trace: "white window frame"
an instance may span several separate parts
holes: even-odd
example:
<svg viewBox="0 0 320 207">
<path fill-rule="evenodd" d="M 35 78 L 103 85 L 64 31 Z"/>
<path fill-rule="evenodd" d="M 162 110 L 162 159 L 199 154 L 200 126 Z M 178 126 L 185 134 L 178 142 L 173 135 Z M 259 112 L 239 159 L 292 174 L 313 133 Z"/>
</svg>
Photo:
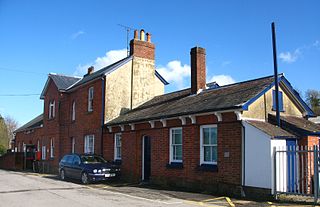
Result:
<svg viewBox="0 0 320 207">
<path fill-rule="evenodd" d="M 44 144 L 42 147 L 41 155 L 42 153 L 41 158 L 42 160 L 46 160 L 46 147 Z"/>
<path fill-rule="evenodd" d="M 170 147 L 169 145 L 170 151 L 169 149 L 170 153 L 170 163 L 182 163 L 183 161 L 183 132 L 182 127 L 176 127 L 174 128 L 170 128 Z M 172 142 L 173 135 L 173 131 L 175 130 L 181 130 L 181 134 L 182 138 L 181 142 L 182 150 L 182 159 L 180 160 L 174 159 L 173 152 L 174 151 L 173 148 L 174 146 Z M 177 145 L 176 143 L 175 145 Z"/>
<path fill-rule="evenodd" d="M 87 154 L 94 154 L 94 144 L 95 140 L 94 139 L 94 135 L 87 135 L 85 136 L 84 149 L 84 153 Z M 90 139 L 94 140 L 92 142 L 92 146 L 89 146 L 90 142 Z"/>
<path fill-rule="evenodd" d="M 71 120 L 74 121 L 75 121 L 76 117 L 76 103 L 74 100 L 72 103 L 72 111 Z"/>
<path fill-rule="evenodd" d="M 208 128 L 216 128 L 217 130 L 217 125 L 215 124 L 211 124 L 213 125 L 204 125 L 200 126 L 200 165 L 203 164 L 217 165 L 217 161 L 207 162 L 209 161 L 204 161 L 204 147 L 207 146 L 213 147 L 216 146 L 217 148 L 217 154 L 218 152 L 218 143 L 216 144 L 208 144 L 204 145 L 203 142 L 203 129 Z M 218 142 L 218 138 L 217 136 L 217 140 Z M 217 135 L 218 137 L 218 132 Z M 218 155 L 217 156 L 218 158 Z"/>
<path fill-rule="evenodd" d="M 49 103 L 49 119 L 51 119 L 55 117 L 55 101 L 53 100 L 52 99 Z"/>
<path fill-rule="evenodd" d="M 122 140 L 121 133 L 116 133 L 114 136 L 114 160 L 121 160 L 121 151 L 122 151 L 121 140 Z M 119 141 L 116 140 L 119 139 Z M 119 152 L 120 150 L 120 153 L 117 152 Z"/>
<path fill-rule="evenodd" d="M 92 112 L 93 110 L 93 103 L 94 91 L 94 87 L 90 87 L 88 90 L 88 112 Z"/>
<path fill-rule="evenodd" d="M 54 140 L 52 137 L 50 140 L 50 158 L 54 158 Z"/>
<path fill-rule="evenodd" d="M 71 152 L 74 153 L 75 153 L 75 143 L 76 145 L 75 139 L 73 136 L 71 139 L 71 146 L 72 144 L 71 148 Z"/>
<path fill-rule="evenodd" d="M 37 150 L 39 153 L 40 149 L 40 140 L 38 138 L 37 145 Z"/>
</svg>

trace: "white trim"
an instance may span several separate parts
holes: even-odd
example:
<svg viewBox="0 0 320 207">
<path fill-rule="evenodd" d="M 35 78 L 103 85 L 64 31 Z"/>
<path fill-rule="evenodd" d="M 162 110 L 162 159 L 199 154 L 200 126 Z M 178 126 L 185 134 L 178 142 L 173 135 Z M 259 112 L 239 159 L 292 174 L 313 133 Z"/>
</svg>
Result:
<svg viewBox="0 0 320 207">
<path fill-rule="evenodd" d="M 94 92 L 94 88 L 93 86 L 89 88 L 88 91 L 88 112 L 92 112 L 93 110 L 93 106 Z M 91 90 L 92 92 L 92 98 L 91 95 Z"/>
<path fill-rule="evenodd" d="M 131 128 L 131 130 L 135 130 L 135 124 L 129 124 L 129 125 Z"/>
<path fill-rule="evenodd" d="M 167 120 L 165 119 L 161 119 L 160 122 L 162 123 L 163 127 L 166 127 L 167 125 Z"/>
<path fill-rule="evenodd" d="M 115 133 L 114 136 L 114 160 L 121 160 L 121 151 L 120 153 L 120 157 L 117 156 L 117 140 L 115 140 L 119 137 L 117 136 L 120 136 L 120 149 L 121 147 L 121 135 L 123 134 L 119 133 Z"/>
<path fill-rule="evenodd" d="M 215 165 L 218 163 L 216 162 L 208 162 L 204 161 L 204 157 L 203 152 L 204 154 L 203 145 L 203 129 L 206 128 L 217 128 L 217 125 L 215 124 L 212 124 L 208 125 L 201 125 L 200 128 L 200 165 L 203 164 L 211 164 Z M 215 145 L 218 147 L 218 143 Z M 218 150 L 218 148 L 216 149 Z M 218 137 L 217 138 L 218 140 Z"/>
<path fill-rule="evenodd" d="M 186 117 L 180 116 L 179 118 L 181 121 L 182 125 L 185 125 L 186 123 Z"/>
<path fill-rule="evenodd" d="M 194 115 L 190 115 L 189 118 L 191 119 L 191 123 L 194 124 L 196 124 L 196 116 Z"/>
<path fill-rule="evenodd" d="M 170 132 L 168 133 L 170 133 L 169 148 L 169 163 L 175 162 L 182 163 L 183 161 L 183 132 L 182 127 L 173 127 L 175 128 L 170 128 Z M 172 134 L 173 130 L 181 130 L 181 135 L 182 141 L 181 139 L 182 153 L 182 159 L 180 160 L 174 160 L 173 157 L 172 141 L 172 137 L 173 139 Z"/>
<path fill-rule="evenodd" d="M 242 115 L 240 111 L 234 111 L 235 115 L 237 116 L 237 120 L 242 120 Z"/>
<path fill-rule="evenodd" d="M 71 120 L 74 121 L 75 121 L 76 117 L 76 103 L 73 99 L 72 106 L 72 113 Z"/>
<path fill-rule="evenodd" d="M 87 146 L 90 142 L 89 141 L 90 138 L 94 139 L 93 140 L 92 145 L 93 143 L 92 150 L 91 154 L 94 154 L 94 152 L 95 138 L 93 134 L 89 135 L 87 135 L 83 138 L 85 139 L 84 142 L 84 153 L 88 153 L 89 154 L 89 153 L 87 150 L 87 148 L 91 146 Z"/>
<path fill-rule="evenodd" d="M 219 123 L 220 122 L 222 121 L 222 113 L 218 112 L 215 112 L 214 114 L 217 118 Z"/>
<path fill-rule="evenodd" d="M 75 137 L 70 138 L 73 140 L 71 140 L 72 144 L 71 142 L 72 146 L 71 151 L 73 153 L 75 153 L 75 146 L 76 142 L 75 141 Z"/>
<path fill-rule="evenodd" d="M 119 128 L 120 126 L 121 131 L 124 131 L 124 125 L 120 125 Z"/>
<path fill-rule="evenodd" d="M 54 158 L 54 138 L 51 138 L 50 141 L 50 158 Z"/>
<path fill-rule="evenodd" d="M 249 120 L 256 121 L 260 121 L 265 122 L 265 119 L 249 118 L 250 117 L 242 117 L 242 120 L 247 121 L 245 120 L 251 121 Z"/>
<path fill-rule="evenodd" d="M 152 129 L 153 128 L 155 127 L 155 121 L 149 121 L 149 123 Z"/>
<path fill-rule="evenodd" d="M 108 128 L 110 134 L 112 131 L 112 127 L 110 126 L 106 127 Z"/>
</svg>

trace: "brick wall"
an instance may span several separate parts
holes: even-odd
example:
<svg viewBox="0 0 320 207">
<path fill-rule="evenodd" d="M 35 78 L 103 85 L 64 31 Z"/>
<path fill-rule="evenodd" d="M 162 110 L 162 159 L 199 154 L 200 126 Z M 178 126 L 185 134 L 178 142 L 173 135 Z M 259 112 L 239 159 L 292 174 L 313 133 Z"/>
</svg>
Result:
<svg viewBox="0 0 320 207">
<path fill-rule="evenodd" d="M 151 181 L 158 184 L 179 187 L 186 187 L 201 190 L 208 189 L 211 191 L 233 191 L 227 188 L 241 185 L 241 149 L 242 131 L 241 124 L 232 113 L 224 115 L 224 122 L 217 122 L 217 118 L 213 115 L 197 116 L 197 124 L 191 124 L 191 120 L 187 119 L 187 124 L 182 126 L 180 119 L 170 120 L 167 121 L 167 127 L 162 127 L 160 122 L 155 122 L 155 128 L 151 129 L 149 124 L 145 123 L 135 125 L 135 130 L 131 131 L 129 127 L 125 127 L 125 131 L 122 134 L 122 165 L 121 163 L 122 174 L 124 178 L 132 181 L 140 181 L 142 174 L 142 138 L 144 135 L 151 137 Z M 217 124 L 218 130 L 218 162 L 217 166 L 218 170 L 215 172 L 202 170 L 199 168 L 200 162 L 200 126 L 207 124 Z M 183 127 L 183 168 L 171 168 L 167 167 L 169 160 L 169 129 L 172 127 Z M 114 134 L 120 132 L 120 127 L 113 127 L 113 132 L 104 134 L 104 155 L 106 159 L 113 160 L 114 148 Z M 230 155 L 225 157 L 225 152 Z"/>
</svg>

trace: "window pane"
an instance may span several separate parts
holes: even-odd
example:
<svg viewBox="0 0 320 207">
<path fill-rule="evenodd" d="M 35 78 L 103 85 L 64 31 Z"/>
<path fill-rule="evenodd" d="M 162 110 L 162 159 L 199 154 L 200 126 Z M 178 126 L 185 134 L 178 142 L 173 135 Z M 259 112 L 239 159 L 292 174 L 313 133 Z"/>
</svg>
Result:
<svg viewBox="0 0 320 207">
<path fill-rule="evenodd" d="M 183 146 L 179 145 L 174 147 L 176 148 L 175 152 L 175 156 L 176 154 L 175 160 L 182 160 L 182 147 Z"/>
<path fill-rule="evenodd" d="M 209 144 L 209 128 L 203 128 L 203 144 Z"/>
<path fill-rule="evenodd" d="M 217 144 L 217 128 L 210 128 L 210 144 Z"/>
<path fill-rule="evenodd" d="M 175 144 L 182 144 L 182 134 L 175 134 L 173 135 L 173 139 L 172 143 Z"/>
<path fill-rule="evenodd" d="M 212 149 L 212 161 L 215 161 L 216 163 L 217 159 L 217 146 L 213 146 Z"/>
<path fill-rule="evenodd" d="M 205 146 L 204 149 L 204 161 L 207 162 L 211 162 L 212 161 L 211 158 L 211 147 L 207 146 Z"/>
</svg>

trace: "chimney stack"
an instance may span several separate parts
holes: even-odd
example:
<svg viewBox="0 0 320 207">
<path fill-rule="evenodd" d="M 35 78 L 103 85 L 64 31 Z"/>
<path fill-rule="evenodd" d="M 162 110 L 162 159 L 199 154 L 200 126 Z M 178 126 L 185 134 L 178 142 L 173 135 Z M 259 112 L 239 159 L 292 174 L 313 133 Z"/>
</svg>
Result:
<svg viewBox="0 0 320 207">
<path fill-rule="evenodd" d="M 90 66 L 87 71 L 87 75 L 89 75 L 93 73 L 94 71 L 94 66 Z"/>
<path fill-rule="evenodd" d="M 195 47 L 193 48 L 192 48 L 190 53 L 191 57 L 191 92 L 192 94 L 196 94 L 200 92 L 204 89 L 206 88 L 206 53 L 204 48 L 199 47 Z"/>
<path fill-rule="evenodd" d="M 145 32 L 142 28 L 142 30 L 140 30 L 140 40 L 138 37 L 138 30 L 135 30 L 134 33 L 134 40 L 133 38 L 130 42 L 130 55 L 134 56 L 135 57 L 143 58 L 153 60 L 155 59 L 155 46 L 152 42 L 151 44 L 151 34 L 149 33 L 148 32 L 145 36 Z M 146 42 L 145 37 L 146 35 L 147 40 Z"/>
</svg>

